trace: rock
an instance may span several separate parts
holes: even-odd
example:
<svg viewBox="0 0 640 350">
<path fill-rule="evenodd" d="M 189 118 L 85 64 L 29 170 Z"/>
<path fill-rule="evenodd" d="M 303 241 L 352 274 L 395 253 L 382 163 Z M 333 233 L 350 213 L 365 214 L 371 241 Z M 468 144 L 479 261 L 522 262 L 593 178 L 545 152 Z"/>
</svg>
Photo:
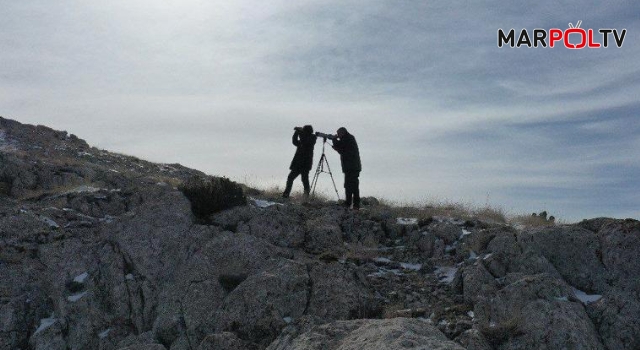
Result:
<svg viewBox="0 0 640 350">
<path fill-rule="evenodd" d="M 607 349 L 619 349 L 623 350 L 640 349 L 640 304 L 638 297 L 619 290 L 611 290 L 604 295 L 603 298 L 596 302 L 588 305 L 586 308 L 598 331 L 603 343 Z"/>
<path fill-rule="evenodd" d="M 455 341 L 463 346 L 466 350 L 493 350 L 493 348 L 489 342 L 487 341 L 482 333 L 476 329 L 469 329 L 456 338 Z"/>
<path fill-rule="evenodd" d="M 531 349 L 535 348 L 560 349 L 564 348 L 603 349 L 595 329 L 581 303 L 568 301 L 574 300 L 572 288 L 562 281 L 544 274 L 532 276 L 528 276 L 515 282 L 496 292 L 494 297 L 479 300 L 474 309 L 475 316 L 480 330 L 494 348 L 505 349 Z"/>
<path fill-rule="evenodd" d="M 317 264 L 311 268 L 310 275 L 312 281 L 311 290 L 311 297 L 308 308 L 307 313 L 328 321 L 333 320 L 343 320 L 348 319 L 370 317 L 379 313 L 378 307 L 374 297 L 369 290 L 364 277 L 358 277 L 358 271 L 340 264 L 333 263 L 331 264 Z"/>
<path fill-rule="evenodd" d="M 629 290 L 630 292 L 640 295 L 640 261 L 637 260 L 640 255 L 640 221 L 628 219 L 611 221 L 601 226 L 597 234 L 601 247 L 600 253 L 602 262 L 609 273 L 613 283 L 616 287 Z"/>
<path fill-rule="evenodd" d="M 481 300 L 485 299 L 497 290 L 497 285 L 492 275 L 486 269 L 483 264 L 477 263 L 462 269 L 461 276 L 462 274 L 462 292 L 466 303 L 475 304 Z"/>
<path fill-rule="evenodd" d="M 159 298 L 157 314 L 153 327 L 155 337 L 164 344 L 172 344 L 182 336 L 192 344 L 198 344 L 207 335 L 216 331 L 221 317 L 220 310 L 223 306 L 223 301 L 252 276 L 264 271 L 270 261 L 277 256 L 278 249 L 265 241 L 256 237 L 240 233 L 223 232 L 218 234 L 197 251 L 193 255 L 177 272 L 175 280 L 166 284 Z M 260 301 L 269 302 L 272 300 L 266 299 Z"/>
<path fill-rule="evenodd" d="M 375 197 L 369 196 L 371 197 L 362 197 L 361 200 L 361 204 L 364 206 L 376 206 L 380 204 L 378 199 Z"/>
<path fill-rule="evenodd" d="M 433 246 L 433 250 L 432 257 L 435 258 L 441 258 L 444 256 L 445 252 L 445 244 L 444 240 L 440 239 L 436 239 Z"/>
<path fill-rule="evenodd" d="M 416 231 L 410 235 L 410 241 L 417 247 L 419 251 L 423 252 L 425 257 L 432 257 L 435 251 L 436 237 L 432 232 L 425 231 L 421 232 Z"/>
<path fill-rule="evenodd" d="M 509 338 L 505 343 L 500 345 L 500 349 L 538 349 L 542 348 L 553 349 L 604 349 L 593 326 L 580 304 L 558 301 L 537 300 L 529 304 L 521 310 L 522 315 L 529 318 L 525 321 L 518 321 L 517 336 Z"/>
<path fill-rule="evenodd" d="M 556 269 L 568 283 L 583 291 L 603 293 L 609 287 L 607 283 L 610 277 L 600 259 L 601 249 L 599 240 L 595 233 L 578 227 L 565 226 L 563 227 L 551 227 L 526 231 L 519 236 L 518 241 L 523 250 L 530 249 L 545 257 Z"/>
<path fill-rule="evenodd" d="M 248 342 L 244 341 L 240 339 L 233 333 L 227 332 L 222 333 L 210 334 L 201 342 L 197 349 L 198 350 L 257 350 L 258 347 Z"/>
<path fill-rule="evenodd" d="M 496 235 L 489 243 L 486 250 L 491 253 L 493 257 L 506 266 L 516 257 L 522 253 L 521 247 L 518 244 L 515 234 L 508 232 L 501 232 L 496 234 Z"/>
<path fill-rule="evenodd" d="M 306 233 L 304 239 L 304 248 L 307 252 L 315 254 L 323 253 L 328 250 L 334 251 L 343 249 L 343 233 L 339 223 L 334 216 L 324 214 L 316 218 L 310 219 L 305 222 L 305 229 Z"/>
<path fill-rule="evenodd" d="M 433 223 L 428 226 L 428 231 L 433 233 L 436 237 L 442 239 L 446 245 L 450 245 L 457 241 L 462 235 L 462 230 L 459 226 L 449 223 Z"/>
<path fill-rule="evenodd" d="M 544 257 L 533 251 L 528 250 L 509 263 L 508 269 L 510 272 L 521 273 L 525 275 L 546 274 L 557 279 L 562 279 L 562 277 L 552 264 Z"/>
<path fill-rule="evenodd" d="M 303 224 L 303 213 L 294 206 L 287 206 L 273 205 L 259 211 L 254 215 L 244 224 L 238 226 L 238 232 L 249 234 L 263 239 L 274 245 L 282 247 L 297 248 L 302 246 L 305 242 L 305 232 Z"/>
<path fill-rule="evenodd" d="M 342 350 L 373 349 L 385 350 L 409 348 L 427 350 L 434 349 L 443 350 L 447 349 L 454 350 L 463 350 L 461 346 L 449 340 L 436 328 L 425 321 L 418 319 L 396 318 L 379 320 L 369 319 L 365 320 L 339 321 L 314 327 L 308 331 L 294 338 L 284 337 L 273 342 L 267 349 L 272 350 L 329 350 L 338 349 Z"/>
<path fill-rule="evenodd" d="M 359 216 L 354 215 L 350 215 L 342 221 L 341 230 L 345 241 L 350 243 L 359 244 L 366 247 L 375 247 L 384 242 L 386 236 L 381 224 L 381 223 L 371 220 L 365 219 Z"/>
<path fill-rule="evenodd" d="M 120 350 L 166 350 L 166 349 L 163 345 L 159 344 L 144 344 L 140 345 L 133 345 L 117 349 Z"/>
<path fill-rule="evenodd" d="M 591 231 L 595 233 L 598 233 L 603 226 L 609 223 L 615 222 L 618 220 L 614 219 L 602 217 L 601 217 L 600 218 L 586 219 L 582 221 L 575 226 L 580 227 Z"/>
<path fill-rule="evenodd" d="M 515 231 L 510 228 L 502 227 L 496 228 L 474 230 L 472 234 L 465 235 L 461 238 L 456 252 L 458 257 L 462 259 L 467 259 L 471 251 L 478 255 L 486 252 L 488 244 L 499 234 L 504 234 L 515 233 Z M 476 226 L 480 226 L 477 223 Z"/>
<path fill-rule="evenodd" d="M 28 344 L 34 349 L 39 350 L 67 350 L 67 343 L 64 338 L 64 334 L 66 330 L 66 325 L 63 319 L 53 317 L 40 320 L 40 324 L 31 337 Z M 5 347 L 5 349 L 9 349 L 9 347 Z"/>
<path fill-rule="evenodd" d="M 284 260 L 276 263 L 274 267 L 265 269 L 263 272 L 250 276 L 227 296 L 217 312 L 217 324 L 216 328 L 217 332 L 231 331 L 240 335 L 243 339 L 261 343 L 265 346 L 273 340 L 287 324 L 286 319 L 296 319 L 304 314 L 309 294 L 309 278 L 306 267 L 301 264 Z"/>
</svg>

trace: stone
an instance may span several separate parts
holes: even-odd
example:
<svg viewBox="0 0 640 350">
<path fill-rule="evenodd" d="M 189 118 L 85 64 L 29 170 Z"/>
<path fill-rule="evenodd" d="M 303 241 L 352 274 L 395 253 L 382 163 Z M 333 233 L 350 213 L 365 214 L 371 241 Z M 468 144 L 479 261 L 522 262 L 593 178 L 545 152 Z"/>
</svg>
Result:
<svg viewBox="0 0 640 350">
<path fill-rule="evenodd" d="M 395 318 L 378 320 L 374 319 L 345 321 L 337 321 L 327 324 L 316 326 L 294 338 L 285 337 L 276 340 L 266 349 L 271 350 L 346 350 L 369 349 L 389 350 L 407 348 L 425 350 L 463 350 L 461 346 L 454 342 L 447 339 L 438 329 L 421 319 Z"/>
</svg>

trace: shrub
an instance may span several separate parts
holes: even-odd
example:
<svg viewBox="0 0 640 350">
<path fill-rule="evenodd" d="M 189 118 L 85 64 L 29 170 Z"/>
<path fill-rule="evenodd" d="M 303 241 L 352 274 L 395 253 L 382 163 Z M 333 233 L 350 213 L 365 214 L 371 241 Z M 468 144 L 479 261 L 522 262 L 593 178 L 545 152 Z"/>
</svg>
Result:
<svg viewBox="0 0 640 350">
<path fill-rule="evenodd" d="M 190 201 L 192 211 L 197 218 L 202 221 L 207 222 L 211 214 L 237 206 L 246 204 L 246 199 L 242 187 L 238 184 L 224 177 L 193 177 L 178 187 Z"/>
</svg>

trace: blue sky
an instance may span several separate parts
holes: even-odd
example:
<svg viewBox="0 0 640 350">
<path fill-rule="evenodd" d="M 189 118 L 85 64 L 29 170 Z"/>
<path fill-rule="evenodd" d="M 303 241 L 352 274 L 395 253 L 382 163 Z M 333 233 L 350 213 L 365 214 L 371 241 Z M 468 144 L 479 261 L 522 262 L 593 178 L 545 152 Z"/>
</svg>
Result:
<svg viewBox="0 0 640 350">
<path fill-rule="evenodd" d="M 283 185 L 294 149 L 289 140 L 294 125 L 313 124 L 316 130 L 331 132 L 344 125 L 358 138 L 363 160 L 361 193 L 403 202 L 434 200 L 497 205 L 514 214 L 545 210 L 569 222 L 595 216 L 640 217 L 640 160 L 637 155 L 640 144 L 640 74 L 638 37 L 640 5 L 631 1 L 542 1 L 524 4 L 508 1 L 441 2 L 425 1 L 256 1 L 116 1 L 103 2 L 0 0 L 0 115 L 26 123 L 43 124 L 77 134 L 98 147 L 162 162 L 176 162 L 205 171 L 262 186 Z M 623 48 L 571 50 L 559 48 L 497 48 L 497 29 L 565 28 L 581 19 L 583 28 L 628 29 Z M 339 174 L 339 160 L 335 153 L 328 153 L 330 163 Z M 320 179 L 323 190 L 329 190 L 329 179 Z"/>
</svg>

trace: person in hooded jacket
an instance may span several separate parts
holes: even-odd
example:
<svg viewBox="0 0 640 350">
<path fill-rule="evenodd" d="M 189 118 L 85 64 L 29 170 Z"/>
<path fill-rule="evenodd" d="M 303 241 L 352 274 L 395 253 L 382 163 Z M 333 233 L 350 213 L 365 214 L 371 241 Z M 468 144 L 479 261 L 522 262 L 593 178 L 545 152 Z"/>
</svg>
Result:
<svg viewBox="0 0 640 350">
<path fill-rule="evenodd" d="M 290 172 L 288 176 L 285 190 L 282 196 L 284 198 L 288 198 L 290 194 L 294 180 L 300 175 L 303 185 L 305 199 L 308 198 L 310 190 L 309 177 L 309 173 L 312 167 L 313 161 L 313 154 L 316 138 L 311 125 L 306 125 L 302 128 L 298 127 L 294 128 L 295 131 L 292 137 L 292 144 L 297 147 L 296 152 L 290 166 Z"/>
<path fill-rule="evenodd" d="M 353 209 L 358 210 L 360 206 L 359 181 L 359 175 L 362 169 L 358 146 L 355 137 L 348 132 L 346 128 L 342 127 L 337 130 L 337 138 L 333 140 L 333 149 L 337 151 L 340 154 L 342 170 L 344 174 L 344 185 L 346 198 L 344 204 L 348 209 L 353 203 Z"/>
</svg>

